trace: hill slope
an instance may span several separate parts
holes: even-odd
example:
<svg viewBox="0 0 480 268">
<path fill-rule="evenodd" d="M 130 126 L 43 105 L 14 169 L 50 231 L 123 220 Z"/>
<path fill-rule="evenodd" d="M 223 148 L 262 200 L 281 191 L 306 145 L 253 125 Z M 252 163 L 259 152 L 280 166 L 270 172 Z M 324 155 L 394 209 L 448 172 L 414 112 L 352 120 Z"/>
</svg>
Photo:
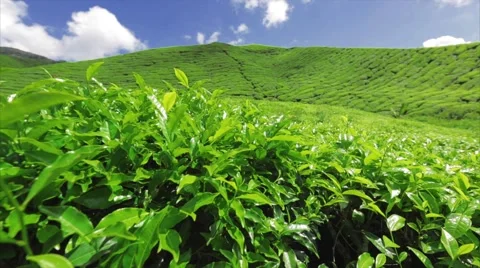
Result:
<svg viewBox="0 0 480 268">
<path fill-rule="evenodd" d="M 58 63 L 58 61 L 52 60 L 48 58 L 35 54 L 17 49 L 8 47 L 0 47 L 0 67 L 13 68 L 33 67 L 36 66 Z"/>
<path fill-rule="evenodd" d="M 224 88 L 230 96 L 244 96 L 259 99 L 269 99 L 341 106 L 379 113 L 388 114 L 394 113 L 399 115 L 449 126 L 456 125 L 466 127 L 478 124 L 480 117 L 480 43 L 436 48 L 406 49 L 365 49 L 314 47 L 304 48 L 283 48 L 254 45 L 237 47 L 219 43 L 214 43 L 209 45 L 163 48 L 150 50 L 102 59 L 105 62 L 97 78 L 104 83 L 115 83 L 122 86 L 135 86 L 132 71 L 139 72 L 149 84 L 163 86 L 162 80 L 175 82 L 172 72 L 173 67 L 182 68 L 192 80 L 209 79 L 208 88 Z M 45 77 L 44 71 L 39 67 L 14 70 L 4 70 L 0 76 L 0 80 L 5 80 L 0 89 L 5 93 L 10 93 L 21 88 L 31 82 Z M 94 60 L 74 63 L 59 63 L 46 67 L 54 76 L 82 80 L 86 69 Z"/>
</svg>

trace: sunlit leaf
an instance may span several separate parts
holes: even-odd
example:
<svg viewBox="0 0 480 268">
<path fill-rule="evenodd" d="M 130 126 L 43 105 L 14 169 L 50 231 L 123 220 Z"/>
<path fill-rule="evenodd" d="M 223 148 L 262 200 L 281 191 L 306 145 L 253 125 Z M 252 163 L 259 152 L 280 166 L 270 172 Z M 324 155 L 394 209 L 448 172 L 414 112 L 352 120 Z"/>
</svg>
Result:
<svg viewBox="0 0 480 268">
<path fill-rule="evenodd" d="M 66 258 L 60 255 L 56 254 L 45 254 L 41 255 L 27 256 L 27 260 L 34 262 L 42 268 L 55 268 L 59 267 L 66 268 L 72 268 L 74 267 L 70 261 Z"/>
<path fill-rule="evenodd" d="M 175 68 L 174 69 L 175 75 L 179 81 L 182 85 L 188 88 L 189 87 L 189 83 L 188 79 L 186 75 L 182 70 Z"/>
<path fill-rule="evenodd" d="M 374 258 L 367 252 L 363 252 L 358 258 L 358 260 L 356 266 L 358 268 L 369 268 L 373 267 L 374 263 Z"/>
<path fill-rule="evenodd" d="M 426 268 L 432 268 L 434 267 L 431 262 L 426 255 L 422 254 L 424 253 L 419 250 L 411 247 L 408 247 L 418 258 L 423 264 Z"/>
<path fill-rule="evenodd" d="M 387 226 L 389 230 L 393 232 L 398 230 L 404 227 L 405 225 L 405 218 L 404 218 L 401 216 L 395 214 L 391 214 L 387 219 Z"/>
<path fill-rule="evenodd" d="M 458 244 L 454 237 L 444 229 L 442 227 L 441 242 L 442 244 L 449 255 L 452 259 L 455 259 L 458 255 Z"/>
<path fill-rule="evenodd" d="M 28 115 L 50 107 L 56 105 L 73 101 L 86 100 L 83 97 L 62 92 L 56 92 L 52 91 L 48 92 L 44 91 L 40 91 L 32 93 L 14 99 L 11 103 L 8 103 L 0 109 L 0 126 L 4 127 L 10 124 L 23 119 L 25 115 Z"/>
<path fill-rule="evenodd" d="M 86 80 L 89 81 L 93 78 L 93 76 L 97 73 L 99 68 L 105 63 L 103 62 L 97 62 L 92 64 L 87 68 L 86 75 Z"/>
<path fill-rule="evenodd" d="M 86 236 L 93 231 L 93 226 L 88 217 L 83 213 L 74 207 L 68 206 L 40 206 L 39 209 L 42 213 L 46 214 L 50 219 L 57 221 L 61 224 L 62 231 L 68 234 L 76 233 L 83 237 L 88 241 L 91 240 Z"/>
</svg>

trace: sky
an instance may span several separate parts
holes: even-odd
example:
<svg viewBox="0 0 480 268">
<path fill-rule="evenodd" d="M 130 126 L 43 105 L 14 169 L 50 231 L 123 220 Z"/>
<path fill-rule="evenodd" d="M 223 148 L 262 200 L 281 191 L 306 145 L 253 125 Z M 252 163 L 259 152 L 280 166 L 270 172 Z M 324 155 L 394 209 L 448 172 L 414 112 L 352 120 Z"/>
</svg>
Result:
<svg viewBox="0 0 480 268">
<path fill-rule="evenodd" d="M 153 48 L 204 44 L 219 42 L 235 45 L 260 44 L 284 47 L 309 46 L 410 48 L 452 45 L 480 41 L 480 0 L 95 0 L 0 0 L 0 46 L 13 47 L 58 60 L 76 61 L 94 59 Z"/>
</svg>

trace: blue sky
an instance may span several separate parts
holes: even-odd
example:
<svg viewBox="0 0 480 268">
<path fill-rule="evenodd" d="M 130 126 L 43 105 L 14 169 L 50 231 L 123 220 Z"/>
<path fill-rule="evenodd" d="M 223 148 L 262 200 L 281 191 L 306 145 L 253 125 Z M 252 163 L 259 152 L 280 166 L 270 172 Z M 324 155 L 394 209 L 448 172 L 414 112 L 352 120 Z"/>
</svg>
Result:
<svg viewBox="0 0 480 268">
<path fill-rule="evenodd" d="M 480 41 L 480 0 L 134 0 L 28 0 L 24 1 L 0 0 L 2 13 L 0 17 L 0 45 L 15 47 L 57 59 L 76 60 L 90 59 L 150 48 L 206 43 L 216 41 L 235 44 L 257 43 L 278 46 L 390 47 L 404 48 L 446 45 Z"/>
</svg>

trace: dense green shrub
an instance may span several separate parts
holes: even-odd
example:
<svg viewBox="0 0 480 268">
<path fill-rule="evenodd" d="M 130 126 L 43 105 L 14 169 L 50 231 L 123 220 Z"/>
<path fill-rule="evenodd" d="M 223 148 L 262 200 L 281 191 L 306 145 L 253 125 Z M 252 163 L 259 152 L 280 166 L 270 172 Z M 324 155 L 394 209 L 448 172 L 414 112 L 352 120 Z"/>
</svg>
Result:
<svg viewBox="0 0 480 268">
<path fill-rule="evenodd" d="M 480 199 L 478 143 L 440 138 L 436 139 L 389 129 L 382 131 L 358 131 L 345 116 L 340 127 L 302 124 L 280 116 L 268 116 L 248 101 L 241 105 L 228 105 L 219 99 L 220 90 L 208 91 L 202 81 L 192 84 L 181 70 L 175 69 L 180 88 L 167 82 L 159 88 L 149 87 L 140 75 L 134 74 L 138 87 L 134 89 L 103 85 L 93 78 L 100 64 L 94 64 L 87 71 L 87 84 L 52 78 L 40 81 L 19 92 L 13 100 L 1 99 L 0 158 L 0 241 L 2 245 L 0 265 L 10 267 L 24 264 L 29 261 L 42 267 L 73 267 L 315 267 L 323 263 L 323 267 L 382 267 L 386 265 L 440 267 L 446 266 L 463 267 L 480 265 L 479 245 Z"/>
</svg>

